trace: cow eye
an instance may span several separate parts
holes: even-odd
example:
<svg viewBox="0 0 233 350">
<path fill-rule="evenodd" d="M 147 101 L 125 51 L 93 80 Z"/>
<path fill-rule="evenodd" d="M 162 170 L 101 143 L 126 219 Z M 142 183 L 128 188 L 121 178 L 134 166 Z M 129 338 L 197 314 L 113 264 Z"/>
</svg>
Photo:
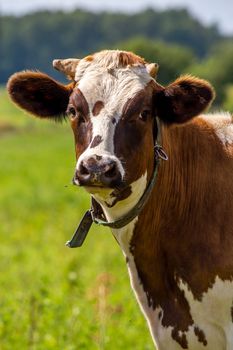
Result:
<svg viewBox="0 0 233 350">
<path fill-rule="evenodd" d="M 81 123 L 85 123 L 86 121 L 82 113 L 80 112 L 78 112 L 78 122 L 79 126 Z"/>
<path fill-rule="evenodd" d="M 69 107 L 67 112 L 71 117 L 75 117 L 76 116 L 76 112 L 75 108 L 71 106 L 72 107 Z"/>
<path fill-rule="evenodd" d="M 148 118 L 150 114 L 150 110 L 144 110 L 140 113 L 139 118 L 140 119 L 145 122 Z"/>
</svg>

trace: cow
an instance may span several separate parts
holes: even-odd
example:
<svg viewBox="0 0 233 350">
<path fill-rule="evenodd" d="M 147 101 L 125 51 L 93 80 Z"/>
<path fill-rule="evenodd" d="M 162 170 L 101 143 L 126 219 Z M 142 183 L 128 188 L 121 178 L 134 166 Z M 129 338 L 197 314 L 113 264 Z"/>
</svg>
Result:
<svg viewBox="0 0 233 350">
<path fill-rule="evenodd" d="M 69 117 L 73 129 L 77 162 L 73 181 L 75 185 L 84 186 L 92 198 L 92 220 L 110 226 L 113 234 L 121 247 L 125 257 L 131 284 L 141 309 L 147 321 L 154 343 L 158 350 L 179 350 L 183 349 L 198 350 L 233 350 L 233 131 L 232 116 L 228 113 L 203 114 L 214 98 L 214 90 L 208 82 L 190 75 L 181 76 L 165 87 L 156 81 L 158 66 L 130 52 L 115 50 L 104 50 L 80 59 L 62 59 L 53 61 L 54 67 L 65 74 L 72 81 L 67 85 L 60 84 L 47 75 L 39 72 L 27 71 L 16 73 L 8 81 L 8 91 L 11 98 L 19 107 L 40 118 L 48 118 L 59 121 Z M 89 218 L 82 224 L 81 242 L 87 233 L 90 222 Z"/>
</svg>

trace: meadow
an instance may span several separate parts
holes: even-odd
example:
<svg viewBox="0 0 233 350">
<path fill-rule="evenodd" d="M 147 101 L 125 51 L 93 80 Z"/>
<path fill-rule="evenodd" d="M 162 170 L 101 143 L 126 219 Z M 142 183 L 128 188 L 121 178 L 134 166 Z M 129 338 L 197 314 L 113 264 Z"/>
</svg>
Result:
<svg viewBox="0 0 233 350">
<path fill-rule="evenodd" d="M 62 125 L 34 119 L 20 111 L 10 102 L 4 89 L 0 89 L 0 251 L 0 350 L 85 350 L 105 349 L 110 350 L 130 349 L 139 350 L 150 350 L 154 349 L 147 327 L 131 290 L 125 262 L 121 251 L 109 229 L 93 226 L 82 248 L 72 249 L 65 247 L 65 243 L 71 236 L 84 212 L 89 206 L 89 197 L 83 190 L 71 185 L 75 161 L 73 139 L 68 123 Z"/>
</svg>

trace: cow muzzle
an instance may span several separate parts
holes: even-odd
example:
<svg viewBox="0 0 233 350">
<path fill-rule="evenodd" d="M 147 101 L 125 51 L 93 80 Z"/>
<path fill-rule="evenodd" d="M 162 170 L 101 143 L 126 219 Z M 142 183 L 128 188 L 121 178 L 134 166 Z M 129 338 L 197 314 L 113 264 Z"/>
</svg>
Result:
<svg viewBox="0 0 233 350">
<path fill-rule="evenodd" d="M 109 188 L 113 188 L 119 185 L 122 181 L 122 176 L 118 164 L 117 160 L 113 159 L 112 157 L 106 156 L 100 156 L 96 155 L 84 159 L 79 163 L 74 176 L 73 183 L 78 185 L 85 186 L 95 186 Z"/>
</svg>

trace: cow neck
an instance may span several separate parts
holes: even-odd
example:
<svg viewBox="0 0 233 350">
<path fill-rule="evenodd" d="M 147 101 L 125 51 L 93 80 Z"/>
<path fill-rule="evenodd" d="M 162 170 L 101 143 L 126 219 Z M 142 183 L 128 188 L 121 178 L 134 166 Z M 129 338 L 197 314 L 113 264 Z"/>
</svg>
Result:
<svg viewBox="0 0 233 350">
<path fill-rule="evenodd" d="M 167 155 L 161 146 L 162 142 L 160 123 L 157 118 L 155 125 L 157 128 L 157 137 L 154 137 L 154 168 L 152 176 L 144 192 L 139 200 L 135 206 L 124 215 L 117 219 L 113 221 L 109 221 L 105 220 L 103 212 L 101 207 L 92 196 L 92 205 L 91 209 L 86 212 L 72 238 L 72 239 L 67 242 L 66 245 L 71 248 L 80 247 L 83 243 L 88 233 L 93 222 L 99 225 L 106 226 L 115 229 L 119 229 L 124 227 L 134 220 L 141 212 L 148 200 L 151 194 L 153 189 L 156 182 L 160 161 L 168 159 Z"/>
</svg>

